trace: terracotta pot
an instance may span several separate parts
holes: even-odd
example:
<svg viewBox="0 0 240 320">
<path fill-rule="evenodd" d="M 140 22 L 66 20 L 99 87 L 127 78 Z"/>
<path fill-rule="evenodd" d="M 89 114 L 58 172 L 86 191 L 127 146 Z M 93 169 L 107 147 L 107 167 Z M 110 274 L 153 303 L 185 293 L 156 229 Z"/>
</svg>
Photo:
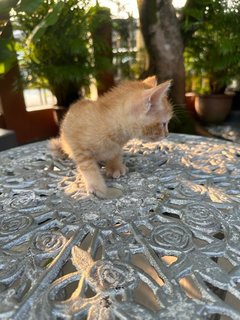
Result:
<svg viewBox="0 0 240 320">
<path fill-rule="evenodd" d="M 233 96 L 231 95 L 219 94 L 217 95 L 205 95 L 201 96 L 201 95 L 196 96 L 195 101 L 195 109 L 200 119 L 207 123 L 220 123 L 224 121 L 230 112 L 232 103 Z"/>
<path fill-rule="evenodd" d="M 185 95 L 185 100 L 186 108 L 191 116 L 196 119 L 198 118 L 198 117 L 195 110 L 195 100 L 196 94 L 193 92 L 186 92 Z"/>
</svg>

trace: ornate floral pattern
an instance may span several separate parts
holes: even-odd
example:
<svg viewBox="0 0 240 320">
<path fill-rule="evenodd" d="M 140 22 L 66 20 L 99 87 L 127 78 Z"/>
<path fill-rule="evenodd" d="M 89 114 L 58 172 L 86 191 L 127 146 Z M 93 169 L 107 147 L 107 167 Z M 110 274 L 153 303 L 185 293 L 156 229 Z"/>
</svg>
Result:
<svg viewBox="0 0 240 320">
<path fill-rule="evenodd" d="M 187 228 L 182 225 L 175 223 L 165 223 L 157 227 L 152 230 L 152 242 L 155 249 L 160 251 L 160 252 L 164 250 L 165 253 L 169 253 L 176 254 L 182 253 L 183 251 L 187 251 L 191 249 L 192 245 L 192 238 L 191 233 Z"/>
<path fill-rule="evenodd" d="M 31 217 L 22 215 L 14 215 L 16 216 L 12 217 L 5 216 L 0 223 L 0 236 L 17 235 L 19 231 L 20 232 L 21 232 L 25 230 L 31 225 L 33 220 L 32 219 Z"/>
<path fill-rule="evenodd" d="M 184 223 L 190 227 L 195 230 L 201 230 L 201 232 L 211 233 L 221 231 L 220 215 L 217 209 L 209 205 L 210 204 L 205 205 L 201 203 L 202 204 L 191 204 L 187 206 L 182 215 L 182 219 Z"/>
<path fill-rule="evenodd" d="M 80 179 L 75 177 L 75 166 L 70 159 L 53 160 L 48 152 L 46 142 L 35 143 L 0 153 L 0 319 L 81 319 L 96 320 L 127 319 L 146 320 L 161 319 L 176 320 L 209 319 L 213 316 L 224 316 L 236 320 L 240 319 L 240 302 L 235 306 L 223 299 L 233 297 L 239 302 L 240 298 L 240 222 L 240 177 L 239 146 L 227 142 L 182 135 L 171 135 L 167 141 L 145 144 L 138 140 L 132 141 L 126 146 L 125 161 L 130 169 L 128 175 L 116 181 L 107 179 L 108 186 L 123 188 L 124 194 L 120 199 L 100 200 L 93 196 L 87 196 Z"/>
<path fill-rule="evenodd" d="M 129 287 L 134 288 L 137 284 L 137 275 L 133 268 L 128 265 L 118 261 L 113 261 L 115 262 L 102 260 L 101 261 L 97 261 L 90 271 L 90 276 L 92 280 L 96 282 L 96 286 L 102 290 L 106 290 L 117 289 L 115 290 L 125 289 Z"/>
<path fill-rule="evenodd" d="M 32 241 L 33 252 L 36 254 L 41 254 L 47 256 L 51 255 L 53 253 L 58 253 L 62 248 L 66 242 L 66 240 L 64 236 L 58 232 L 52 231 L 53 232 L 48 231 L 44 231 L 43 232 L 39 232 L 33 237 Z"/>
</svg>

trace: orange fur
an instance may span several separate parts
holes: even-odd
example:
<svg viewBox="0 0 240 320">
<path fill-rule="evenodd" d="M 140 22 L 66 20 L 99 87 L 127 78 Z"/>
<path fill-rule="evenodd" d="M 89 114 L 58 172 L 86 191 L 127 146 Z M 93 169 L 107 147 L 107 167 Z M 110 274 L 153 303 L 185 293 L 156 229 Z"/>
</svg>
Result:
<svg viewBox="0 0 240 320">
<path fill-rule="evenodd" d="M 61 126 L 60 140 L 59 141 L 53 140 L 54 152 L 60 141 L 62 150 L 75 161 L 78 169 L 82 175 L 89 193 L 93 193 L 102 198 L 119 195 L 119 192 L 108 189 L 98 167 L 98 161 L 106 161 L 106 167 L 107 175 L 117 178 L 126 174 L 127 170 L 126 166 L 122 162 L 122 148 L 131 138 L 146 138 L 152 141 L 158 140 L 165 137 L 168 133 L 167 125 L 172 115 L 172 108 L 167 99 L 166 95 L 170 85 L 169 81 L 157 86 L 155 77 L 151 77 L 141 81 L 127 81 L 114 88 L 96 101 L 84 100 L 79 101 L 73 104 L 64 119 Z"/>
</svg>

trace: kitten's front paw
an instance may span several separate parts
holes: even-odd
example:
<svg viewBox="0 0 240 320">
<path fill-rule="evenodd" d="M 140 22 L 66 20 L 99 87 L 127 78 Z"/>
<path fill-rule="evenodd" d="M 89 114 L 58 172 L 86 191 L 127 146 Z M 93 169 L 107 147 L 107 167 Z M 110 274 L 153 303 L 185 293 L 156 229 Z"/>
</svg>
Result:
<svg viewBox="0 0 240 320">
<path fill-rule="evenodd" d="M 89 187 L 88 188 L 88 193 L 97 196 L 98 198 L 105 199 L 112 199 L 117 198 L 121 196 L 122 196 L 123 192 L 119 189 L 115 188 L 111 188 L 101 189 L 94 187 L 96 186 L 91 186 Z"/>
<path fill-rule="evenodd" d="M 94 185 L 89 185 L 87 188 L 87 190 L 88 194 L 92 194 L 95 195 L 100 198 L 104 198 L 106 194 L 107 188 L 100 188 Z"/>
<path fill-rule="evenodd" d="M 106 173 L 108 177 L 117 178 L 121 177 L 119 176 L 124 176 L 128 171 L 128 169 L 123 163 L 120 167 L 116 168 L 106 168 Z"/>
<path fill-rule="evenodd" d="M 121 197 L 123 194 L 123 193 L 120 189 L 114 188 L 99 189 L 93 186 L 92 186 L 88 188 L 88 194 L 92 194 L 98 197 L 98 198 L 105 199 L 112 199 Z"/>
</svg>

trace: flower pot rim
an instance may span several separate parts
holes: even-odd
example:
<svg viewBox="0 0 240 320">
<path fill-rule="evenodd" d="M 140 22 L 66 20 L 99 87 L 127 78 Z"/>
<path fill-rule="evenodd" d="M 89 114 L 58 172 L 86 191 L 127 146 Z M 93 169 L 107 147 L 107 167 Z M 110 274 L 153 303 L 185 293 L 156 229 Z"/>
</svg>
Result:
<svg viewBox="0 0 240 320">
<path fill-rule="evenodd" d="M 196 96 L 198 94 L 192 91 L 187 91 L 186 93 L 185 91 L 185 96 L 190 97 Z"/>
</svg>

